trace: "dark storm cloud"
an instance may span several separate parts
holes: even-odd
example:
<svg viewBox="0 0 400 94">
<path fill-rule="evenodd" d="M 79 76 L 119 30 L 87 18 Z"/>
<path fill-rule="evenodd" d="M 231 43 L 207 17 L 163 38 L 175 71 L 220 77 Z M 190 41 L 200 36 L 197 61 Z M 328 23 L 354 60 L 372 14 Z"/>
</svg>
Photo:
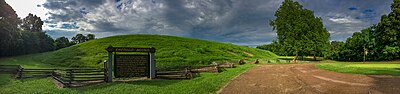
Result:
<svg viewBox="0 0 400 94">
<path fill-rule="evenodd" d="M 283 0 L 48 0 L 42 7 L 53 10 L 49 13 L 52 17 L 45 22 L 50 23 L 56 23 L 65 22 L 70 23 L 77 22 L 76 26 L 79 27 L 78 32 L 94 33 L 101 37 L 120 34 L 162 34 L 189 37 L 246 45 L 257 45 L 271 42 L 277 36 L 268 24 L 270 20 L 275 19 L 274 14 Z M 381 15 L 386 14 L 390 11 L 390 6 L 391 0 L 300 0 L 296 0 L 306 8 L 314 11 L 316 16 L 322 18 L 325 26 L 331 34 L 331 40 L 344 40 L 355 32 L 377 23 Z"/>
<path fill-rule="evenodd" d="M 351 10 L 357 10 L 357 8 L 355 7 L 351 7 L 347 9 Z"/>
<path fill-rule="evenodd" d="M 87 9 L 93 9 L 104 3 L 107 0 L 47 0 L 47 2 L 41 6 L 44 6 L 42 7 L 52 10 L 56 11 L 54 12 L 48 13 L 54 18 L 51 20 L 66 22 L 64 21 L 69 21 L 83 17 L 81 14 L 82 12 L 81 10 L 82 8 Z"/>
</svg>

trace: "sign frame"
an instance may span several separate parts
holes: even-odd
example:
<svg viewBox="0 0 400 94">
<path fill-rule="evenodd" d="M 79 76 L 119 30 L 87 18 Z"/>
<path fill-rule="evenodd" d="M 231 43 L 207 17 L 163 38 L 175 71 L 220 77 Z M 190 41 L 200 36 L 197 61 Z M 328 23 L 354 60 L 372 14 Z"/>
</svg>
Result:
<svg viewBox="0 0 400 94">
<path fill-rule="evenodd" d="M 155 68 L 156 68 L 155 53 L 156 49 L 154 47 L 148 48 L 144 48 L 126 47 L 114 47 L 110 45 L 110 46 L 105 49 L 106 50 L 108 51 L 108 61 L 106 67 L 107 65 L 107 82 L 112 82 L 112 69 L 113 59 L 114 61 L 115 63 L 116 57 L 113 58 L 113 54 L 114 52 L 114 56 L 118 55 L 115 53 L 117 52 L 147 52 L 148 60 L 148 66 L 146 70 L 148 71 L 148 73 L 147 77 L 151 79 L 154 79 L 156 77 L 156 73 Z M 114 72 L 116 72 L 116 66 L 114 66 Z M 133 54 L 129 54 L 127 55 L 131 55 Z M 115 77 L 118 78 L 120 77 Z"/>
</svg>

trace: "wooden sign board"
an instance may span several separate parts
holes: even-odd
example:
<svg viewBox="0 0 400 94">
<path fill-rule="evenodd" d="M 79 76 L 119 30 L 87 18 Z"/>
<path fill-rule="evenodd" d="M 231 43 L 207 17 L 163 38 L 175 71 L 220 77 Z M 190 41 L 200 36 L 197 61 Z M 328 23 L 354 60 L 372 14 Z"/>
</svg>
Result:
<svg viewBox="0 0 400 94">
<path fill-rule="evenodd" d="M 111 65 L 114 64 L 114 74 L 115 78 L 119 78 L 138 77 L 146 77 L 146 76 L 151 79 L 154 79 L 156 76 L 156 70 L 155 72 L 156 67 L 155 54 L 156 49 L 152 47 L 153 48 L 143 48 L 123 47 L 117 47 L 110 46 L 104 50 L 108 50 L 108 61 L 105 67 L 107 70 L 107 82 L 112 82 L 112 75 L 113 73 Z M 139 54 L 117 54 L 117 52 L 138 52 L 147 53 L 147 55 Z M 114 57 L 113 55 L 114 52 Z"/>
<path fill-rule="evenodd" d="M 117 78 L 137 77 L 145 77 L 149 76 L 149 69 L 150 59 L 149 55 L 135 55 L 129 54 L 131 55 L 122 54 L 124 55 L 114 55 L 114 76 Z"/>
</svg>

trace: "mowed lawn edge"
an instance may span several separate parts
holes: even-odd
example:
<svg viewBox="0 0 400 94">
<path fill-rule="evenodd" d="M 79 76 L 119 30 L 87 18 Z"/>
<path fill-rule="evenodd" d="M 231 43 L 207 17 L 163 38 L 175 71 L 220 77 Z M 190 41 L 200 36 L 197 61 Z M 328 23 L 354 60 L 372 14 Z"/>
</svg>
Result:
<svg viewBox="0 0 400 94">
<path fill-rule="evenodd" d="M 161 79 L 136 81 L 124 82 L 102 83 L 102 84 L 87 86 L 88 87 L 72 88 L 57 88 L 53 82 L 52 78 L 33 79 L 17 80 L 10 79 L 9 75 L 0 75 L 1 79 L 0 80 L 1 83 L 0 88 L 0 94 L 45 94 L 49 93 L 66 94 L 97 94 L 101 93 L 112 94 L 198 94 L 215 93 L 219 90 L 235 77 L 241 74 L 251 68 L 257 65 L 253 64 L 247 64 L 245 65 L 241 65 L 234 68 L 228 68 L 224 71 L 220 73 L 202 73 L 197 77 L 193 79 L 189 80 L 165 80 Z"/>
<path fill-rule="evenodd" d="M 337 72 L 342 73 L 356 74 L 375 75 L 387 75 L 396 76 L 400 76 L 400 64 L 396 63 L 356 63 L 343 63 L 339 62 L 341 63 L 324 63 L 316 64 L 315 66 L 320 69 Z"/>
</svg>

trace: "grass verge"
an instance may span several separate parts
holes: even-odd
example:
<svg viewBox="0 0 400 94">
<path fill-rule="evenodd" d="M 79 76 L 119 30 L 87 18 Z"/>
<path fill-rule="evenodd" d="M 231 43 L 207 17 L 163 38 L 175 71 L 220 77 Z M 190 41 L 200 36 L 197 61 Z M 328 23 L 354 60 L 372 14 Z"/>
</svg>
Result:
<svg viewBox="0 0 400 94">
<path fill-rule="evenodd" d="M 318 67 L 318 68 L 331 71 L 343 73 L 357 74 L 376 75 L 385 75 L 400 76 L 400 64 L 396 64 L 392 63 L 393 64 L 372 63 L 365 63 L 367 64 L 359 63 L 323 63 L 315 65 Z"/>
<path fill-rule="evenodd" d="M 155 80 L 134 81 L 128 82 L 120 82 L 106 83 L 84 87 L 71 89 L 65 88 L 60 89 L 55 86 L 51 78 L 36 79 L 16 80 L 10 79 L 8 75 L 0 75 L 0 83 L 1 81 L 0 90 L 0 94 L 36 94 L 56 93 L 57 94 L 74 94 L 78 93 L 91 94 L 165 94 L 199 94 L 216 93 L 219 89 L 225 85 L 232 79 L 236 76 L 257 65 L 254 64 L 247 64 L 245 65 L 240 65 L 235 68 L 227 69 L 222 72 L 217 74 L 213 73 L 202 73 L 197 77 L 191 80 L 161 80 L 163 79 Z"/>
</svg>

